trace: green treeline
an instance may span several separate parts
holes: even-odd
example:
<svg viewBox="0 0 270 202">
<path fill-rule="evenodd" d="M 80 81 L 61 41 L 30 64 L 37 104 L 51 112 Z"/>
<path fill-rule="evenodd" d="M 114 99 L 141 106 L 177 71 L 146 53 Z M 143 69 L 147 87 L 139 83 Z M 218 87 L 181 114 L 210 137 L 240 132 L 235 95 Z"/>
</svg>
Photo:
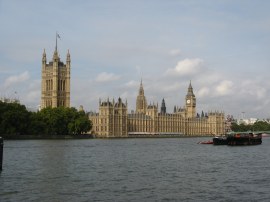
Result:
<svg viewBox="0 0 270 202">
<path fill-rule="evenodd" d="M 74 108 L 66 108 L 62 107 L 56 108 L 45 108 L 38 112 L 31 112 L 27 110 L 25 106 L 17 103 L 5 103 L 0 101 L 0 135 L 79 135 L 88 132 L 92 128 L 92 124 L 87 115 L 82 111 L 78 111 Z"/>
<path fill-rule="evenodd" d="M 258 121 L 256 122 L 252 125 L 246 125 L 242 123 L 238 125 L 237 123 L 232 123 L 231 128 L 232 131 L 242 132 L 249 131 L 270 131 L 270 124 L 264 121 Z"/>
</svg>

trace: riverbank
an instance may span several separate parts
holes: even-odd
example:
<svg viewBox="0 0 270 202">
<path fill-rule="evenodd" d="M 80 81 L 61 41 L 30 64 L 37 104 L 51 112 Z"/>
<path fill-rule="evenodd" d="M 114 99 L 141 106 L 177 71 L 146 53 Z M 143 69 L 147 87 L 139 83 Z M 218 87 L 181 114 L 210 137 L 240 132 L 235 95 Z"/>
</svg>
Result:
<svg viewBox="0 0 270 202">
<path fill-rule="evenodd" d="M 6 140 L 40 140 L 42 139 L 46 140 L 51 139 L 93 139 L 93 135 L 89 134 L 84 134 L 86 135 L 2 135 L 3 139 Z"/>
<path fill-rule="evenodd" d="M 189 138 L 208 137 L 214 137 L 212 136 L 207 135 L 203 136 L 199 136 L 175 135 L 133 135 L 126 137 L 97 137 L 94 135 L 90 134 L 86 134 L 84 135 L 2 135 L 3 139 L 6 140 L 40 140 L 45 139 L 43 140 L 54 139 L 52 140 L 61 139 L 123 139 L 142 138 Z"/>
</svg>

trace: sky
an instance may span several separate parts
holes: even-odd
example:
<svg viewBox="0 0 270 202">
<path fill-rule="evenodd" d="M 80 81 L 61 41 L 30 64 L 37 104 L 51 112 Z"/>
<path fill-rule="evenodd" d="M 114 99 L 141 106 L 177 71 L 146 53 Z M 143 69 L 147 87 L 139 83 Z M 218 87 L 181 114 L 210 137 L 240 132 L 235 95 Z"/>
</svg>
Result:
<svg viewBox="0 0 270 202">
<path fill-rule="evenodd" d="M 236 118 L 270 118 L 270 81 L 269 77 L 270 69 L 270 0 L 254 0 L 165 0 L 87 0 L 49 0 L 45 1 L 29 0 L 0 0 L 0 97 L 19 98 L 21 103 L 32 109 L 36 108 L 40 105 L 41 91 L 41 76 L 42 54 L 45 48 L 48 63 L 51 60 L 55 46 L 55 37 L 57 31 L 61 38 L 58 42 L 58 50 L 61 60 L 65 62 L 68 49 L 71 56 L 71 106 L 78 108 L 81 104 L 86 111 L 98 111 L 99 100 L 116 99 L 121 98 L 128 101 L 128 111 L 134 110 L 136 106 L 136 98 L 142 78 L 146 98 L 148 103 L 159 103 L 159 108 L 164 97 L 168 113 L 173 112 L 174 106 L 184 106 L 188 86 L 191 81 L 197 101 L 197 112 L 224 111 L 226 115 L 232 115 Z"/>
</svg>

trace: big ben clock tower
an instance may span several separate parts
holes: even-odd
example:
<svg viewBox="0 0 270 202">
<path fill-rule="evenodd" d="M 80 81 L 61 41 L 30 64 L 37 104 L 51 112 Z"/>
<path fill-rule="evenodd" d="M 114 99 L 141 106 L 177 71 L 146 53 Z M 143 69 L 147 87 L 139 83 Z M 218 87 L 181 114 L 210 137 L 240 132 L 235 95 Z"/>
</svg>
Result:
<svg viewBox="0 0 270 202">
<path fill-rule="evenodd" d="M 193 92 L 193 87 L 192 89 L 191 80 L 188 88 L 188 91 L 186 97 L 186 116 L 187 118 L 191 118 L 196 117 L 196 98 Z"/>
</svg>

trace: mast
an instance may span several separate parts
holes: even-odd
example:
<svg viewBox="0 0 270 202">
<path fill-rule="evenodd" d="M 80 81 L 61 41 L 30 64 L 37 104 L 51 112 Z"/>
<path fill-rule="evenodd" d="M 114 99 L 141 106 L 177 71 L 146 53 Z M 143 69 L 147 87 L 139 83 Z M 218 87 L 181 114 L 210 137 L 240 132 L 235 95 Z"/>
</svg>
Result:
<svg viewBox="0 0 270 202">
<path fill-rule="evenodd" d="M 55 51 L 57 51 L 57 38 L 61 39 L 60 38 L 60 36 L 56 31 L 56 42 Z"/>
</svg>

